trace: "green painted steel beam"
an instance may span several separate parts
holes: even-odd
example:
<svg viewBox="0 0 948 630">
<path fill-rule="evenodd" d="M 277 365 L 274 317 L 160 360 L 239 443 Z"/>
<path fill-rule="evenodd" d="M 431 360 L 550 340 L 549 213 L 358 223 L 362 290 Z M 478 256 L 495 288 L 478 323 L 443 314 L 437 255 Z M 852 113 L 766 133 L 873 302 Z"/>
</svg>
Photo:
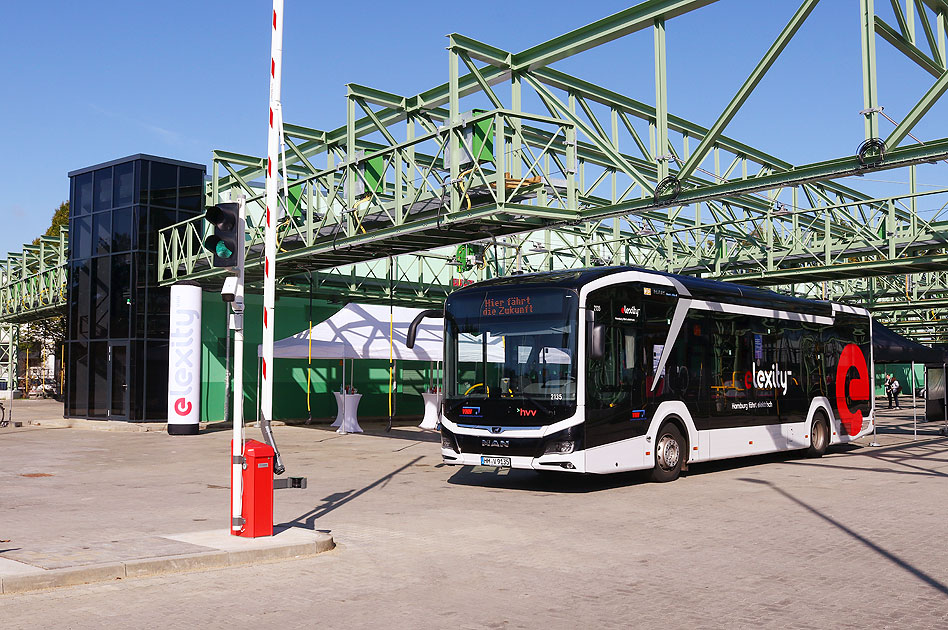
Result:
<svg viewBox="0 0 948 630">
<path fill-rule="evenodd" d="M 742 194 L 837 178 L 861 175 L 873 171 L 894 169 L 927 162 L 936 162 L 948 158 L 948 138 L 921 145 L 901 147 L 887 153 L 884 161 L 867 166 L 861 163 L 857 157 L 848 157 L 797 167 L 789 171 L 707 186 L 699 189 L 686 190 L 672 200 L 662 201 L 647 199 L 622 203 L 606 209 L 591 209 L 581 213 L 583 220 L 592 220 L 620 214 L 630 214 L 645 209 L 667 207 L 720 199 Z"/>
<path fill-rule="evenodd" d="M 804 0 L 804 1 L 778 36 L 774 42 L 712 126 L 699 145 L 678 172 L 678 179 L 685 180 L 699 166 L 717 141 L 724 129 L 737 113 L 763 78 L 815 7 L 819 0 Z"/>
<path fill-rule="evenodd" d="M 914 127 L 948 89 L 948 72 L 944 72 L 940 77 L 897 126 L 885 141 L 887 148 L 898 146 Z"/>
<path fill-rule="evenodd" d="M 922 68 L 937 78 L 944 72 L 945 68 L 940 65 L 917 47 L 906 39 L 899 33 L 876 15 L 874 22 L 876 33 L 892 45 L 910 59 Z"/>
<path fill-rule="evenodd" d="M 633 33 L 653 26 L 654 20 L 659 19 L 667 20 L 711 4 L 717 0 L 650 0 L 637 5 L 557 37 L 513 55 L 511 66 L 514 71 L 531 70 L 546 66 L 571 56 Z"/>
</svg>

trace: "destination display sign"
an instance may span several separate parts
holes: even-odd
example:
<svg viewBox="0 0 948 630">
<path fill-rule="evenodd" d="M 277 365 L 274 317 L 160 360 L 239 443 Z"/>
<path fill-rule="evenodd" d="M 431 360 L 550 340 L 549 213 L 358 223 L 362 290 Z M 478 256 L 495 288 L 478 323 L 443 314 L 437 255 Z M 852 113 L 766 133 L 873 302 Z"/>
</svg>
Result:
<svg viewBox="0 0 948 630">
<path fill-rule="evenodd" d="M 484 295 L 480 305 L 479 316 L 486 318 L 500 317 L 509 318 L 528 318 L 536 316 L 562 316 L 568 307 L 568 297 L 574 297 L 571 293 L 554 290 L 534 290 L 513 293 L 509 291 L 497 292 L 488 292 Z"/>
<path fill-rule="evenodd" d="M 483 307 L 481 315 L 486 316 L 531 315 L 535 313 L 534 304 L 531 296 L 513 296 L 505 298 L 495 298 L 488 296 L 484 301 Z"/>
</svg>

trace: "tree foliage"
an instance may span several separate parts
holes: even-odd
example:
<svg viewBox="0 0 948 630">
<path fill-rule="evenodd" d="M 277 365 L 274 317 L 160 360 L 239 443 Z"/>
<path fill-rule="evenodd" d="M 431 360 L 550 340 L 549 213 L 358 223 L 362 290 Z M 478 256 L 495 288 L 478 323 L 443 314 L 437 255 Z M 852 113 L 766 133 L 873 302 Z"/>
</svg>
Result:
<svg viewBox="0 0 948 630">
<path fill-rule="evenodd" d="M 60 204 L 58 209 L 54 211 L 50 226 L 45 233 L 46 236 L 58 237 L 62 228 L 68 227 L 69 213 L 69 201 L 65 201 Z"/>
<path fill-rule="evenodd" d="M 69 211 L 69 202 L 65 201 L 54 211 L 49 228 L 45 231 L 44 236 L 58 237 L 63 227 L 68 227 Z M 40 242 L 40 236 L 33 240 L 34 246 Z"/>
</svg>

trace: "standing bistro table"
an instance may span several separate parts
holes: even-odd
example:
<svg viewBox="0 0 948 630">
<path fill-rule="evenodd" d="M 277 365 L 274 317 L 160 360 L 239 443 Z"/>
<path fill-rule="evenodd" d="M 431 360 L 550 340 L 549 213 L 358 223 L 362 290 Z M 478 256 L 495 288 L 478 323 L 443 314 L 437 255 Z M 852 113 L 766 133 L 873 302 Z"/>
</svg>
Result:
<svg viewBox="0 0 948 630">
<path fill-rule="evenodd" d="M 440 412 L 442 397 L 442 393 L 422 393 L 424 404 L 424 417 L 419 427 L 423 429 L 436 429 L 440 420 Z"/>
<path fill-rule="evenodd" d="M 352 433 L 360 433 L 364 431 L 357 422 L 357 413 L 359 402 L 362 396 L 361 394 L 342 394 L 338 392 L 333 392 L 336 400 L 338 409 L 336 421 L 331 426 L 338 427 L 337 432 L 341 434 Z"/>
</svg>

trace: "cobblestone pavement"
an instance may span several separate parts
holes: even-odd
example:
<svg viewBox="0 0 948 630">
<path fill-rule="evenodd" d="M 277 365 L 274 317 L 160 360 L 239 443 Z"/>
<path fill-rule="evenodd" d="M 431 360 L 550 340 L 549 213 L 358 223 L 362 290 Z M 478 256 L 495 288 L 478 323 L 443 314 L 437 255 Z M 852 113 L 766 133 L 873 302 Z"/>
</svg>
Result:
<svg viewBox="0 0 948 630">
<path fill-rule="evenodd" d="M 672 484 L 649 484 L 638 475 L 587 478 L 442 466 L 435 434 L 398 426 L 390 435 L 370 424 L 365 435 L 340 436 L 322 427 L 278 427 L 277 434 L 290 474 L 308 476 L 307 490 L 276 492 L 276 519 L 331 531 L 339 548 L 316 558 L 231 569 L 127 580 L 0 597 L 0 625 L 4 628 L 246 627 L 264 620 L 269 627 L 389 628 L 828 628 L 948 628 L 948 509 L 948 440 L 924 423 L 913 441 L 912 410 L 880 413 L 879 447 L 850 446 L 815 460 L 784 454 L 694 466 L 686 476 Z M 196 437 L 25 427 L 0 431 L 0 540 L 0 549 L 31 548 L 77 540 L 95 541 L 206 529 L 227 522 L 228 431 L 210 431 Z"/>
</svg>

